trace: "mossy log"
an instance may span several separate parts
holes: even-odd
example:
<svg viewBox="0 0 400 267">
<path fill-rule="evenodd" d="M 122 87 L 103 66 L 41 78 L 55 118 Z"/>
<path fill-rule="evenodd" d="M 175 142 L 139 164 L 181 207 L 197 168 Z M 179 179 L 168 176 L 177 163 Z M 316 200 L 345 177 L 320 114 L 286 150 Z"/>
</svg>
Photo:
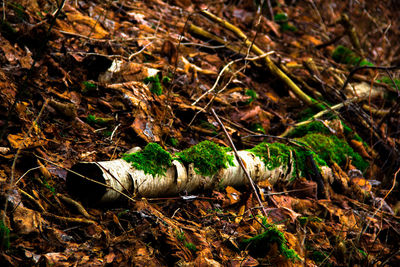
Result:
<svg viewBox="0 0 400 267">
<path fill-rule="evenodd" d="M 143 150 L 139 149 L 124 155 L 122 159 L 99 162 L 84 162 L 74 165 L 67 176 L 66 181 L 68 191 L 73 195 L 87 202 L 112 202 L 123 196 L 128 198 L 137 197 L 155 197 L 168 196 L 230 186 L 239 186 L 247 184 L 249 180 L 230 148 L 220 146 L 210 141 L 203 141 L 196 145 L 173 155 L 155 143 L 149 143 Z M 317 181 L 323 189 L 323 182 L 333 181 L 332 171 L 328 166 L 333 164 L 344 165 L 351 159 L 354 166 L 363 172 L 368 167 L 368 163 L 348 145 L 345 139 L 341 139 L 331 133 L 323 123 L 317 121 L 300 126 L 290 132 L 291 144 L 277 143 L 261 143 L 251 149 L 238 152 L 251 178 L 255 182 L 267 180 L 272 185 L 278 182 L 285 183 L 293 181 L 298 177 L 307 177 Z M 344 128 L 351 140 L 358 136 L 350 137 L 351 129 Z"/>
<path fill-rule="evenodd" d="M 66 183 L 68 191 L 74 196 L 86 202 L 95 203 L 103 203 L 116 201 L 124 195 L 139 197 L 153 197 L 170 196 L 197 191 L 207 190 L 211 190 L 215 188 L 223 188 L 227 186 L 239 186 L 247 184 L 248 182 L 243 170 L 233 155 L 233 152 L 227 152 L 226 155 L 231 158 L 231 162 L 225 168 L 221 168 L 213 175 L 200 174 L 194 163 L 186 164 L 179 160 L 172 160 L 170 165 L 163 174 L 151 174 L 135 167 L 130 163 L 123 159 L 119 159 L 111 161 L 95 162 L 82 162 L 73 166 L 67 177 Z M 269 167 L 265 164 L 265 160 L 250 151 L 243 150 L 238 152 L 246 167 L 253 181 L 256 182 L 267 180 L 272 184 L 279 182 L 287 183 L 293 180 L 297 175 L 295 170 L 294 161 L 290 160 L 284 162 L 279 166 Z M 331 170 L 324 165 L 321 170 L 326 178 L 331 177 Z"/>
</svg>

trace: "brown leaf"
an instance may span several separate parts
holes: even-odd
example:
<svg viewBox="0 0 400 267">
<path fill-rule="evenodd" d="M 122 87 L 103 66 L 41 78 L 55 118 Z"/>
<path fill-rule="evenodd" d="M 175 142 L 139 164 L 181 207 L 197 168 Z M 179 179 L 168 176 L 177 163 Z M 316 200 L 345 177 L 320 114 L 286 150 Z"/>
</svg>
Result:
<svg viewBox="0 0 400 267">
<path fill-rule="evenodd" d="M 168 58 L 168 62 L 174 66 L 178 58 L 178 52 L 176 46 L 169 40 L 165 40 L 162 46 L 161 51 L 161 55 Z"/>
</svg>

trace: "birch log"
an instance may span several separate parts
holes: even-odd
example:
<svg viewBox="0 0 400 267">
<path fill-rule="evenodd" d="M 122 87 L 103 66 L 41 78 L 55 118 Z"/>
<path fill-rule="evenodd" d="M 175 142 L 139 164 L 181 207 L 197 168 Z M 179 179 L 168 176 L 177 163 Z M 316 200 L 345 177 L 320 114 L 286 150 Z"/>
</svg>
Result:
<svg viewBox="0 0 400 267">
<path fill-rule="evenodd" d="M 83 200 L 100 203 L 113 202 L 121 197 L 121 192 L 131 196 L 148 197 L 155 197 L 177 195 L 180 193 L 186 193 L 228 186 L 239 186 L 247 183 L 245 175 L 236 159 L 233 160 L 234 166 L 229 166 L 226 168 L 221 168 L 214 176 L 203 176 L 195 171 L 193 164 L 186 166 L 181 162 L 176 160 L 172 161 L 172 166 L 168 168 L 166 174 L 154 176 L 150 174 L 145 174 L 144 171 L 133 168 L 131 164 L 122 159 L 118 159 L 113 161 L 91 162 L 82 162 L 73 166 L 67 176 L 66 181 L 68 191 L 73 195 Z M 271 170 L 268 169 L 262 159 L 251 152 L 247 151 L 239 151 L 240 158 L 242 158 L 249 173 L 254 182 L 262 181 L 267 179 L 272 185 L 278 181 L 283 182 L 289 182 L 295 175 L 293 161 Z M 233 155 L 231 151 L 227 153 Z"/>
</svg>

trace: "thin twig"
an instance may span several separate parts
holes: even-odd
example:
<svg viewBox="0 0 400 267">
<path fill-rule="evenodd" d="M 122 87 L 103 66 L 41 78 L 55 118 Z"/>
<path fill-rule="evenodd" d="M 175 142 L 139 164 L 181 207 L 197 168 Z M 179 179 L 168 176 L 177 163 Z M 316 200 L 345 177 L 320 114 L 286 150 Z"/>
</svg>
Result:
<svg viewBox="0 0 400 267">
<path fill-rule="evenodd" d="M 234 152 L 236 158 L 244 172 L 252 189 L 255 194 L 257 201 L 262 209 L 264 216 L 267 217 L 267 212 L 264 207 L 259 195 L 257 191 L 254 183 L 240 156 L 239 155 L 237 150 L 229 134 L 213 108 L 211 108 L 211 111 L 213 115 L 221 127 L 228 140 L 230 145 Z"/>
</svg>

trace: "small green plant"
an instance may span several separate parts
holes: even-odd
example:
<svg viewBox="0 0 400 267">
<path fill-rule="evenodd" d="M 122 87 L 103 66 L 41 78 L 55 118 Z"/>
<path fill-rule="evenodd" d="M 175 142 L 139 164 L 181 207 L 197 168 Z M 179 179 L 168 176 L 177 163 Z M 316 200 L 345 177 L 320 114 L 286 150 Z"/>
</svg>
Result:
<svg viewBox="0 0 400 267">
<path fill-rule="evenodd" d="M 153 75 L 155 76 L 150 76 L 144 79 L 144 82 L 148 84 L 149 84 L 149 88 L 151 92 L 157 95 L 161 95 L 163 92 L 163 85 L 167 85 L 171 80 L 171 78 L 167 76 L 163 76 L 160 82 L 160 79 L 158 75 Z"/>
<path fill-rule="evenodd" d="M 180 242 L 184 242 L 186 239 L 184 232 L 182 230 L 178 231 L 180 230 L 176 230 L 175 235 L 176 233 L 176 237 Z"/>
<path fill-rule="evenodd" d="M 186 241 L 186 237 L 183 231 L 181 230 L 176 230 L 175 233 L 177 240 L 183 243 L 185 247 L 189 249 L 190 251 L 195 252 L 197 251 L 197 248 L 195 244 Z"/>
<path fill-rule="evenodd" d="M 210 141 L 206 140 L 181 152 L 177 153 L 177 159 L 185 164 L 193 163 L 196 172 L 202 175 L 207 176 L 211 176 L 217 173 L 219 169 L 228 167 L 228 165 L 234 166 L 233 160 L 235 156 L 226 154 L 231 148 L 222 147 Z"/>
<path fill-rule="evenodd" d="M 85 93 L 93 91 L 97 88 L 97 85 L 93 83 L 88 81 L 86 81 L 82 82 L 82 83 L 84 87 L 83 92 Z"/>
<path fill-rule="evenodd" d="M 46 177 L 42 177 L 41 181 L 44 187 L 47 188 L 54 196 L 56 193 L 56 191 L 54 187 L 49 184 L 45 178 Z"/>
<path fill-rule="evenodd" d="M 335 48 L 335 49 L 332 54 L 332 57 L 336 62 L 350 65 L 361 66 L 374 66 L 374 64 L 373 64 L 367 60 L 360 57 L 354 52 L 352 50 L 341 45 L 340 45 Z"/>
<path fill-rule="evenodd" d="M 366 252 L 362 249 L 358 249 L 358 251 L 364 258 L 368 256 Z"/>
<path fill-rule="evenodd" d="M 257 257 L 265 257 L 266 253 L 270 248 L 272 244 L 276 243 L 278 247 L 278 251 L 285 257 L 293 262 L 300 260 L 300 258 L 295 250 L 288 248 L 286 239 L 283 232 L 282 232 L 273 224 L 268 223 L 266 218 L 262 216 L 262 223 L 265 227 L 262 233 L 251 238 L 242 241 L 242 245 L 247 248 L 252 256 Z"/>
<path fill-rule="evenodd" d="M 288 17 L 286 13 L 276 13 L 274 17 L 274 21 L 278 23 L 282 32 L 288 31 L 292 31 L 293 32 L 297 31 L 297 29 L 293 24 L 289 22 Z"/>
<path fill-rule="evenodd" d="M 179 141 L 175 138 L 171 137 L 167 139 L 167 143 L 172 146 L 175 147 L 177 147 L 179 145 Z"/>
<path fill-rule="evenodd" d="M 96 125 L 94 124 L 101 125 L 105 125 L 109 124 L 109 123 L 114 121 L 114 119 L 112 118 L 104 118 L 98 117 L 95 115 L 90 114 L 86 117 L 86 121 L 91 125 Z"/>
<path fill-rule="evenodd" d="M 266 131 L 265 130 L 260 123 L 253 123 L 255 124 L 251 124 L 250 127 L 249 127 L 251 131 L 255 132 L 259 132 L 265 134 L 266 134 Z"/>
<path fill-rule="evenodd" d="M 129 214 L 130 210 L 128 209 L 126 209 L 122 211 L 117 213 L 117 217 L 120 218 L 120 217 L 125 215 L 128 214 Z"/>
<path fill-rule="evenodd" d="M 196 245 L 192 244 L 194 243 L 189 242 L 185 242 L 184 245 L 184 246 L 190 250 L 190 251 L 195 252 L 197 251 L 197 249 Z"/>
<path fill-rule="evenodd" d="M 126 161 L 132 164 L 133 167 L 140 170 L 143 170 L 145 174 L 151 174 L 154 176 L 161 175 L 159 176 L 164 176 L 168 167 L 172 166 L 172 157 L 170 153 L 164 150 L 161 146 L 156 143 L 148 143 L 142 151 L 130 154 L 125 154 L 122 158 Z"/>
<path fill-rule="evenodd" d="M 10 231 L 8 227 L 7 227 L 3 221 L 4 220 L 0 220 L 0 250 L 3 249 L 9 249 L 10 245 Z"/>
<path fill-rule="evenodd" d="M 250 99 L 247 100 L 246 103 L 249 104 L 256 100 L 258 97 L 258 93 L 257 95 L 256 91 L 249 89 L 248 88 L 245 92 L 245 95 L 250 96 Z"/>
</svg>

